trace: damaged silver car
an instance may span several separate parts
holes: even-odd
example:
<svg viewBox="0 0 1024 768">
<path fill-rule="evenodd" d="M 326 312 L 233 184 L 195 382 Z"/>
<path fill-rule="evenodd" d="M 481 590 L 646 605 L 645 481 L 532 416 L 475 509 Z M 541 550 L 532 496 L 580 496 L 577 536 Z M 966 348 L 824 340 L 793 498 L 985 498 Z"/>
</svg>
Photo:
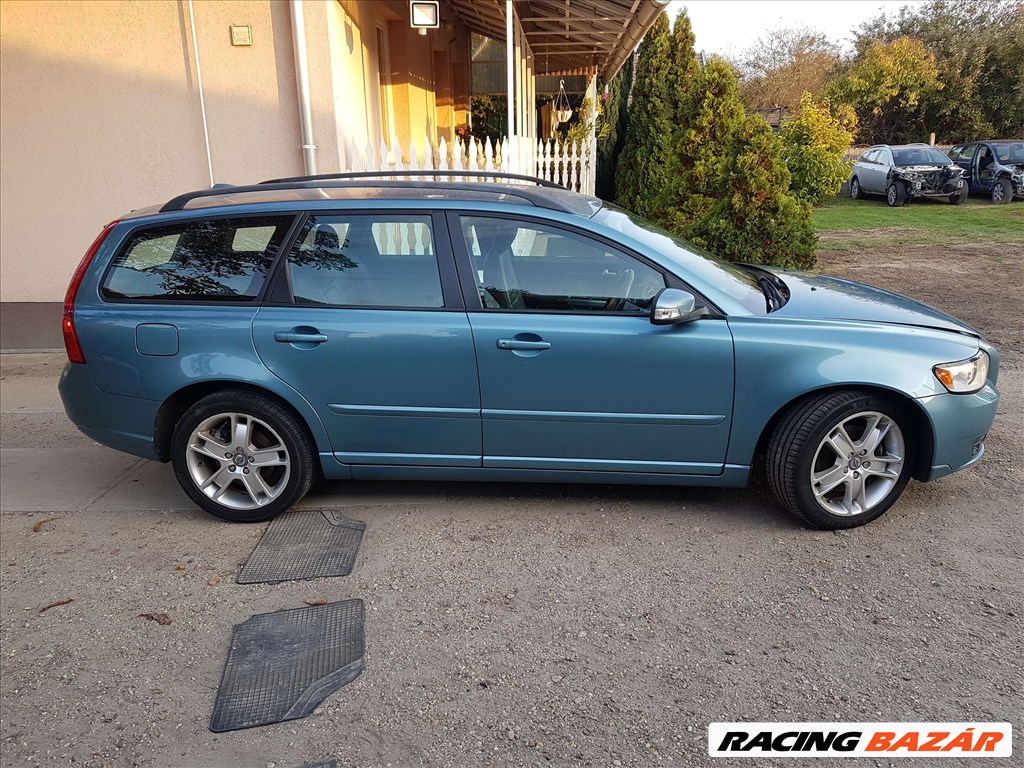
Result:
<svg viewBox="0 0 1024 768">
<path fill-rule="evenodd" d="M 850 181 L 850 191 L 852 199 L 859 199 L 869 194 L 884 195 L 889 205 L 894 207 L 905 205 L 912 199 L 920 197 L 942 198 L 954 205 L 964 202 L 969 192 L 963 169 L 954 164 L 945 153 L 926 144 L 910 144 L 905 145 L 879 145 L 870 148 L 854 163 Z"/>
</svg>

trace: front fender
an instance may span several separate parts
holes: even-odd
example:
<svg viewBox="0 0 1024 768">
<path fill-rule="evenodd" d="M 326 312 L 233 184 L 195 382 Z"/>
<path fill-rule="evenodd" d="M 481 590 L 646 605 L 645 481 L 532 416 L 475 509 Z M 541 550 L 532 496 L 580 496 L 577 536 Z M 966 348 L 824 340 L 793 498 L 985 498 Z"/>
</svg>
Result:
<svg viewBox="0 0 1024 768">
<path fill-rule="evenodd" d="M 736 389 L 732 432 L 726 461 L 730 464 L 748 465 L 752 462 L 759 439 L 774 415 L 791 402 L 812 392 L 829 388 L 867 386 L 889 390 L 904 397 L 915 399 L 946 393 L 931 371 L 935 364 L 969 358 L 978 351 L 981 342 L 971 335 L 896 324 L 790 319 L 769 316 L 762 317 L 730 317 L 729 322 L 734 338 L 736 365 Z"/>
</svg>

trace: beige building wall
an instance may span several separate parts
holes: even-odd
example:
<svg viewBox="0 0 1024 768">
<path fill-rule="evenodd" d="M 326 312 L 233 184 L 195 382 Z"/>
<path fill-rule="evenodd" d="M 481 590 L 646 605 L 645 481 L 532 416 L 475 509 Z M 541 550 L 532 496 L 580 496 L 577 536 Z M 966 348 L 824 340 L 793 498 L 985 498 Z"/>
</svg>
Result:
<svg viewBox="0 0 1024 768">
<path fill-rule="evenodd" d="M 210 186 L 200 108 L 197 72 L 188 0 L 2 0 L 0 12 L 0 348 L 60 346 L 59 305 L 75 265 L 104 224 L 129 210 L 165 201 L 183 191 Z M 379 146 L 389 112 L 404 155 L 412 139 L 421 158 L 428 138 L 434 142 L 467 121 L 468 32 L 448 6 L 443 6 L 444 27 L 421 36 L 409 27 L 407 0 L 304 0 L 304 9 L 318 173 L 345 170 L 350 147 Z M 290 8 L 287 0 L 193 0 L 214 182 L 245 183 L 303 172 Z M 251 25 L 253 45 L 232 46 L 230 25 Z M 390 95 L 382 99 L 380 70 L 383 62 Z M 388 40 L 390 59 L 378 49 L 378 40 Z"/>
<path fill-rule="evenodd" d="M 102 225 L 129 210 L 167 200 L 181 191 L 210 186 L 187 0 L 152 0 L 148 2 L 33 2 L 6 0 L 0 4 L 0 201 L 0 299 L 3 303 L 3 348 L 22 345 L 14 327 L 25 310 L 37 324 L 52 322 L 39 344 L 59 344 L 59 312 L 51 305 L 60 301 L 76 264 Z M 242 183 L 303 172 L 289 6 L 284 0 L 194 0 L 194 8 L 215 182 Z M 335 0 L 304 3 L 319 171 L 340 170 L 328 31 Z M 253 46 L 231 46 L 230 25 L 252 25 Z M 50 305 L 40 318 L 39 307 L 22 307 L 26 303 Z"/>
</svg>

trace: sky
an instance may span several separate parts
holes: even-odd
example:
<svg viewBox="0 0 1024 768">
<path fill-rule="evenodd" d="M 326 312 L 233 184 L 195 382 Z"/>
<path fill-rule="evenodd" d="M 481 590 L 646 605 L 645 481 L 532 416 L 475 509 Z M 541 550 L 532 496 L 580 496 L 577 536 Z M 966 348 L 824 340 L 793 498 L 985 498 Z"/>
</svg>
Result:
<svg viewBox="0 0 1024 768">
<path fill-rule="evenodd" d="M 755 42 L 766 30 L 780 26 L 805 26 L 822 33 L 848 50 L 852 45 L 851 29 L 883 12 L 891 15 L 904 5 L 911 5 L 921 0 L 673 0 L 669 7 L 669 15 L 673 19 L 683 6 L 689 11 L 696 40 L 695 50 L 727 56 L 738 54 Z"/>
</svg>

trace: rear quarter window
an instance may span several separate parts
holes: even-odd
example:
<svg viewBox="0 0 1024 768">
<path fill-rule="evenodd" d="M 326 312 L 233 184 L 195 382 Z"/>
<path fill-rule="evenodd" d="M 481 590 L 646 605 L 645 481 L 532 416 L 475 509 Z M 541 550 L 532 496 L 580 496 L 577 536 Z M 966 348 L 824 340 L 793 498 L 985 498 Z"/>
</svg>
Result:
<svg viewBox="0 0 1024 768">
<path fill-rule="evenodd" d="M 104 298 L 117 300 L 220 301 L 252 301 L 261 293 L 276 255 L 293 220 L 292 216 L 272 216 L 195 220 L 142 229 L 132 233 L 113 260 L 100 290 Z"/>
</svg>

